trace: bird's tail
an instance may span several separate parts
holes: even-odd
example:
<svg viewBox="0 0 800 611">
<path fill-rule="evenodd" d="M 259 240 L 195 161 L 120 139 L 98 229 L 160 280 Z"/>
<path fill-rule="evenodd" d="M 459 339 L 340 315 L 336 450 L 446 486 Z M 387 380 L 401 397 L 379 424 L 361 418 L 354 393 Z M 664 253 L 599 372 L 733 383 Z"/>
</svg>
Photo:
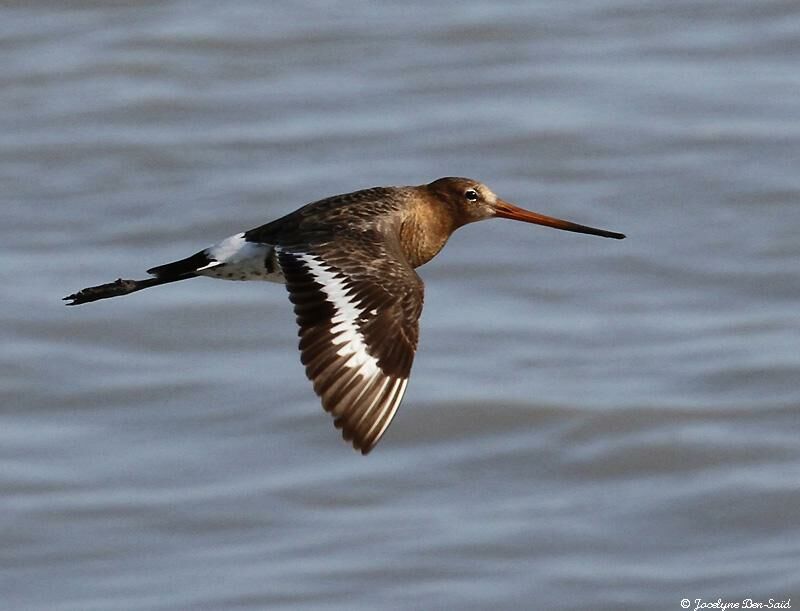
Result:
<svg viewBox="0 0 800 611">
<path fill-rule="evenodd" d="M 155 277 L 141 280 L 119 279 L 113 282 L 86 288 L 63 298 L 67 305 L 77 305 L 94 301 L 127 294 L 151 287 L 187 279 L 198 276 L 197 271 L 209 263 L 209 258 L 203 250 L 190 257 L 146 270 Z"/>
</svg>

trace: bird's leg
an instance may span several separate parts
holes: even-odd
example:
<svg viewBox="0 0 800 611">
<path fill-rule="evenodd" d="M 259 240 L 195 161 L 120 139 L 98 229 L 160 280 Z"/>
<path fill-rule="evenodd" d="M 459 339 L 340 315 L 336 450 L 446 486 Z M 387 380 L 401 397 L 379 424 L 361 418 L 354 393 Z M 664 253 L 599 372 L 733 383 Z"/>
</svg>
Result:
<svg viewBox="0 0 800 611">
<path fill-rule="evenodd" d="M 85 288 L 73 294 L 67 296 L 62 299 L 68 302 L 66 305 L 77 305 L 103 299 L 124 295 L 150 287 L 182 280 L 196 276 L 196 274 L 189 273 L 181 275 L 165 278 L 152 278 L 141 280 L 124 279 L 120 278 L 113 282 Z"/>
</svg>

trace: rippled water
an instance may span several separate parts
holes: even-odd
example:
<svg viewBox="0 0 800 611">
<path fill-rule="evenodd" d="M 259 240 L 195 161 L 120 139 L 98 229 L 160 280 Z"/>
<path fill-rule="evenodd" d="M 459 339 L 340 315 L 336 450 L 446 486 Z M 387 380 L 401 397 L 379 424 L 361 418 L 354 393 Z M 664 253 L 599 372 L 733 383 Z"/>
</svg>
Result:
<svg viewBox="0 0 800 611">
<path fill-rule="evenodd" d="M 0 590 L 4 608 L 54 610 L 295 609 L 679 609 L 680 599 L 800 599 L 799 429 L 800 93 L 800 9 L 794 1 L 598 2 L 330 3 L 5 3 L 0 10 L 0 178 L 2 185 L 0 351 Z M 256 226 L 319 197 L 379 184 L 419 184 L 443 175 L 467 175 L 485 181 L 503 197 L 534 210 L 628 233 L 623 243 L 496 220 L 464 228 L 421 274 L 428 285 L 420 348 L 404 406 L 377 450 L 365 459 L 344 446 L 313 394 L 298 362 L 294 316 L 281 286 L 195 280 L 78 308 L 63 308 L 61 295 L 181 257 L 232 233 Z"/>
</svg>

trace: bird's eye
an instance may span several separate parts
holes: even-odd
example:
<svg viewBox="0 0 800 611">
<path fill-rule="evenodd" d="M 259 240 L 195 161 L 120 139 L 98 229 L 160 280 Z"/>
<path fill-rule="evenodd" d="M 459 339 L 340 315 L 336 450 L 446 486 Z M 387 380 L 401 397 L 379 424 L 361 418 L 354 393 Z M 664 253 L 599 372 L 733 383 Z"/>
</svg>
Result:
<svg viewBox="0 0 800 611">
<path fill-rule="evenodd" d="M 467 200 L 471 202 L 475 202 L 479 200 L 479 196 L 476 190 L 472 189 L 467 189 L 469 190 L 466 190 L 464 195 Z"/>
</svg>

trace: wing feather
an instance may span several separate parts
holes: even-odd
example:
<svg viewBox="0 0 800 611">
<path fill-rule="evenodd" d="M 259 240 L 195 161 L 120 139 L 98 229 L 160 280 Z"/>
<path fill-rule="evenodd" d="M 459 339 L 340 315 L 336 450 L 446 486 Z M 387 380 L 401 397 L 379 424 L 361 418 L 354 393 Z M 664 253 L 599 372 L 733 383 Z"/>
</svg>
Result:
<svg viewBox="0 0 800 611">
<path fill-rule="evenodd" d="M 324 408 L 333 415 L 335 427 L 342 429 L 342 436 L 365 455 L 376 445 L 390 424 L 405 393 L 418 338 L 418 319 L 422 308 L 423 284 L 408 262 L 380 241 L 338 239 L 325 244 L 275 247 L 299 325 L 301 359 Z"/>
</svg>

